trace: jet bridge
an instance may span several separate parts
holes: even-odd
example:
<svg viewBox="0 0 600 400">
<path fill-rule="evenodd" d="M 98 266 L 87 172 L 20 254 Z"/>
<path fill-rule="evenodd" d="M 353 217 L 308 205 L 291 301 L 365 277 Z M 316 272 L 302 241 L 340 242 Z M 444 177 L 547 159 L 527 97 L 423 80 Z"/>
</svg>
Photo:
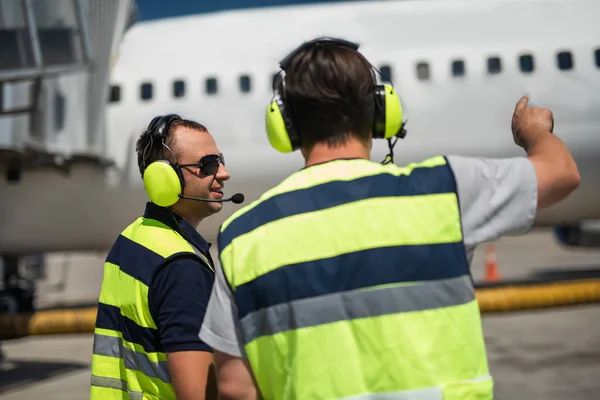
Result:
<svg viewBox="0 0 600 400">
<path fill-rule="evenodd" d="M 63 173 L 78 167 L 99 168 L 99 176 L 112 161 L 106 158 L 104 127 L 111 59 L 122 39 L 125 32 L 133 23 L 136 16 L 136 9 L 134 0 L 0 0 L 0 179 L 0 225 L 5 223 L 19 210 L 7 209 L 7 199 L 19 197 L 23 186 L 18 184 L 26 174 L 42 174 L 42 180 L 56 182 L 52 188 L 59 192 L 69 179 L 57 179 L 56 174 L 63 178 Z M 34 281 L 44 275 L 43 257 L 29 257 L 25 254 L 0 254 L 0 312 L 31 311 L 36 287 Z M 43 192 L 27 189 L 26 196 L 44 196 Z M 35 227 L 35 222 L 21 221 L 25 225 Z M 38 260 L 36 265 L 31 265 L 31 260 Z"/>
<path fill-rule="evenodd" d="M 78 162 L 86 162 L 102 167 L 110 164 L 112 160 L 104 159 L 104 119 L 111 59 L 127 28 L 134 22 L 135 4 L 133 0 L 0 0 L 0 168 L 9 182 L 19 182 L 22 171 L 33 168 L 59 167 L 64 170 Z"/>
</svg>

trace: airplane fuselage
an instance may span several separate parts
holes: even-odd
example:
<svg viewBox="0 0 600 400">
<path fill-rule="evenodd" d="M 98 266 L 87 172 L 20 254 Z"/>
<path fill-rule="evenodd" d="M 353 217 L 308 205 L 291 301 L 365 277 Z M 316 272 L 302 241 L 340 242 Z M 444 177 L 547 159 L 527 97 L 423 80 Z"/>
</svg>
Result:
<svg viewBox="0 0 600 400">
<path fill-rule="evenodd" d="M 567 144 L 578 164 L 582 179 L 579 189 L 565 201 L 539 213 L 535 225 L 555 225 L 600 218 L 600 113 L 594 112 L 600 108 L 600 2 L 567 0 L 505 1 L 370 1 L 225 12 L 138 23 L 127 33 L 112 73 L 112 97 L 108 112 L 107 155 L 116 161 L 116 175 L 108 179 L 103 171 L 83 167 L 69 180 L 52 171 L 26 172 L 20 185 L 0 184 L 2 211 L 0 230 L 0 252 L 20 252 L 107 249 L 118 233 L 142 212 L 146 200 L 134 150 L 136 139 L 155 115 L 174 112 L 207 125 L 224 155 L 232 177 L 225 185 L 225 196 L 242 191 L 248 204 L 304 164 L 300 154 L 281 154 L 269 147 L 264 128 L 264 111 L 272 96 L 272 81 L 280 59 L 303 41 L 324 35 L 341 37 L 361 43 L 360 51 L 393 82 L 403 102 L 408 134 L 395 148 L 395 163 L 402 164 L 440 154 L 492 157 L 524 156 L 525 152 L 514 144 L 509 123 L 517 99 L 529 93 L 531 101 L 554 111 L 556 134 Z M 241 206 L 228 203 L 220 213 L 205 220 L 198 230 L 213 242 L 220 222 Z M 377 141 L 374 147 L 372 160 L 381 161 L 387 152 L 387 142 Z"/>
</svg>

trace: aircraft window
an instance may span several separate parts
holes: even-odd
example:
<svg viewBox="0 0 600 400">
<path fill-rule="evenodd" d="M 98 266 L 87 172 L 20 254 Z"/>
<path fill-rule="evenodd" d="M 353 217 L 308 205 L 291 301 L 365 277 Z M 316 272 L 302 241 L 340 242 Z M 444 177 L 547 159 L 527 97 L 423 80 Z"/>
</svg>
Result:
<svg viewBox="0 0 600 400">
<path fill-rule="evenodd" d="M 153 94 L 153 87 L 151 83 L 143 83 L 140 87 L 140 95 L 143 100 L 148 100 L 152 98 Z"/>
<path fill-rule="evenodd" d="M 600 48 L 599 48 L 595 50 L 595 60 L 596 66 L 600 68 Z"/>
<path fill-rule="evenodd" d="M 239 80 L 240 90 L 243 92 L 249 92 L 251 89 L 251 84 L 250 77 L 247 75 L 242 75 L 244 76 L 240 76 Z"/>
<path fill-rule="evenodd" d="M 218 89 L 217 80 L 216 78 L 208 78 L 207 80 L 206 78 L 205 87 L 206 93 L 210 94 L 214 94 L 216 93 Z"/>
<path fill-rule="evenodd" d="M 489 57 L 487 61 L 488 72 L 491 74 L 496 74 L 500 73 L 501 69 L 501 62 L 500 58 L 496 57 Z"/>
<path fill-rule="evenodd" d="M 465 70 L 464 61 L 460 60 L 454 60 L 451 65 L 451 69 L 453 77 L 454 76 L 462 76 L 465 74 Z"/>
<path fill-rule="evenodd" d="M 118 102 L 120 101 L 121 93 L 121 89 L 119 85 L 112 85 L 110 88 L 109 98 L 109 102 L 111 103 Z"/>
<path fill-rule="evenodd" d="M 564 52 L 559 52 L 557 55 L 557 60 L 559 69 L 564 70 L 572 69 L 573 67 L 573 62 L 572 55 L 571 53 L 567 51 L 562 51 Z"/>
<path fill-rule="evenodd" d="M 391 67 L 387 65 L 383 65 L 379 68 L 381 75 L 381 80 L 385 82 L 392 82 L 392 76 Z"/>
<path fill-rule="evenodd" d="M 425 80 L 429 79 L 429 67 L 428 63 L 422 62 L 421 62 L 416 65 L 416 68 L 417 76 L 419 80 Z"/>
<path fill-rule="evenodd" d="M 185 83 L 181 80 L 177 80 L 173 82 L 173 96 L 179 98 L 179 97 L 183 97 L 185 93 Z"/>
<path fill-rule="evenodd" d="M 519 57 L 519 60 L 520 68 L 522 72 L 526 72 L 528 73 L 533 71 L 534 69 L 534 63 L 533 56 L 529 54 L 524 54 Z"/>
</svg>

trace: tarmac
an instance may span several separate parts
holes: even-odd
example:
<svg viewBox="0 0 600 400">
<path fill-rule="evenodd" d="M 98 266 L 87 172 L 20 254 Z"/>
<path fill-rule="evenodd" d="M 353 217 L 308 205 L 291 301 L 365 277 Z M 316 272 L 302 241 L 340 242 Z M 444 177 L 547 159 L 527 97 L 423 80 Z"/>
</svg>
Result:
<svg viewBox="0 0 600 400">
<path fill-rule="evenodd" d="M 555 400 L 564 399 L 577 400 L 600 399 L 600 303 L 590 305 L 497 314 L 484 314 L 482 318 L 491 373 L 495 380 L 495 400 Z M 2 343 L 7 360 L 0 369 L 0 400 L 19 400 L 43 398 L 47 400 L 65 400 L 89 398 L 89 385 L 92 337 L 91 333 L 60 336 L 30 337 Z M 501 279 L 518 279 L 533 275 L 570 275 L 594 272 L 600 275 L 600 249 L 565 248 L 558 245 L 549 230 L 536 230 L 524 236 L 503 238 L 495 243 L 498 271 Z M 50 255 L 48 259 L 50 265 L 47 282 L 40 286 L 39 307 L 45 307 L 60 304 L 91 303 L 97 299 L 102 277 L 102 265 L 105 253 Z M 478 282 L 485 277 L 485 245 L 477 249 L 472 265 L 473 277 Z M 61 275 L 65 266 L 66 280 L 60 285 Z"/>
</svg>

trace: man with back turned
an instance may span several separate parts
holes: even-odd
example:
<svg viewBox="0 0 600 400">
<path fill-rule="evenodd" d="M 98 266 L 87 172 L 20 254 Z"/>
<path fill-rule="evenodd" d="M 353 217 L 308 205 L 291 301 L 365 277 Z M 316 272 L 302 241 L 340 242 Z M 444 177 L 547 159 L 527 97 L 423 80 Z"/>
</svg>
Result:
<svg viewBox="0 0 600 400">
<path fill-rule="evenodd" d="M 523 234 L 530 228 L 537 211 L 565 199 L 579 184 L 579 173 L 571 154 L 553 132 L 552 113 L 546 109 L 528 106 L 526 96 L 517 102 L 512 121 L 513 141 L 525 150 L 528 156 L 502 159 L 438 156 L 402 167 L 389 163 L 385 165 L 370 161 L 372 140 L 404 135 L 401 103 L 393 87 L 379 84 L 369 62 L 359 53 L 357 44 L 338 39 L 322 38 L 304 44 L 279 63 L 285 74 L 277 84 L 277 98 L 267 107 L 267 132 L 271 144 L 281 152 L 300 150 L 307 164 L 253 203 L 235 213 L 221 226 L 218 243 L 221 266 L 217 268 L 215 284 L 199 337 L 214 349 L 220 395 L 227 399 L 409 399 L 444 400 L 493 398 L 493 381 L 489 373 L 479 311 L 470 274 L 468 261 L 475 245 L 510 234 Z"/>
</svg>

